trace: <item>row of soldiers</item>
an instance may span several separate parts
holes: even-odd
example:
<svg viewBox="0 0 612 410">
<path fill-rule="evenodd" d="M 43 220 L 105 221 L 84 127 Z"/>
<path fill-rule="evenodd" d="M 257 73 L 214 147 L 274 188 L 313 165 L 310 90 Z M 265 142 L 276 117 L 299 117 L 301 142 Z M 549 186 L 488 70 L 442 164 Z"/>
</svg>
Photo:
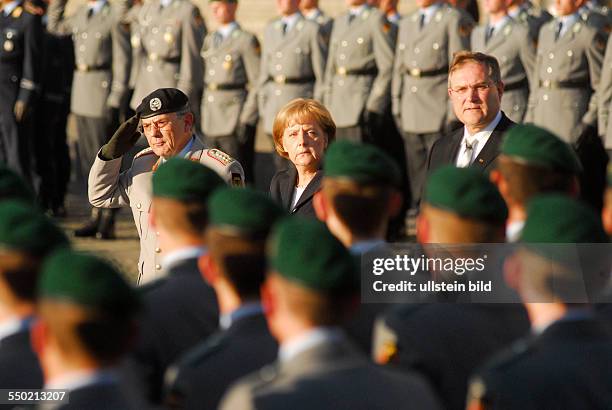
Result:
<svg viewBox="0 0 612 410">
<path fill-rule="evenodd" d="M 359 303 L 359 290 L 371 274 L 359 276 L 356 264 L 365 254 L 385 254 L 384 232 L 401 196 L 401 171 L 392 158 L 373 145 L 337 140 L 327 150 L 321 190 L 315 199 L 318 221 L 289 215 L 265 195 L 249 188 L 228 187 L 215 171 L 199 163 L 176 157 L 163 162 L 153 175 L 151 221 L 167 254 L 168 277 L 141 288 L 139 298 L 111 264 L 96 257 L 69 250 L 64 234 L 35 207 L 33 194 L 11 170 L 0 168 L 0 308 L 0 386 L 11 389 L 41 388 L 68 390 L 69 402 L 56 407 L 63 409 L 93 409 L 164 408 L 279 409 L 289 408 L 413 409 L 512 408 L 606 409 L 611 401 L 612 318 L 609 304 L 594 306 L 591 299 L 574 299 L 565 289 L 583 285 L 591 265 L 577 265 L 572 252 L 548 252 L 536 244 L 606 243 L 612 231 L 612 169 L 603 219 L 590 208 L 574 199 L 580 164 L 570 145 L 540 127 L 518 125 L 508 132 L 502 145 L 498 168 L 490 180 L 477 169 L 446 166 L 434 171 L 427 182 L 418 223 L 420 244 L 504 243 L 507 222 L 523 216 L 517 251 L 504 261 L 491 260 L 486 275 L 503 265 L 509 285 L 525 304 L 435 303 L 438 295 L 425 304 L 388 305 Z M 609 286 L 609 275 L 597 271 L 597 291 Z M 452 257 L 464 257 L 457 247 Z"/>
<path fill-rule="evenodd" d="M 219 29 L 209 33 L 197 7 L 187 0 L 157 0 L 144 3 L 90 1 L 70 17 L 64 16 L 66 1 L 52 1 L 44 18 L 48 34 L 73 37 L 74 57 L 61 59 L 74 67 L 70 110 L 76 118 L 81 175 L 87 175 L 96 154 L 118 124 L 120 112 L 125 119 L 146 94 L 159 87 L 177 87 L 186 93 L 196 110 L 198 125 L 207 143 L 238 159 L 252 182 L 255 129 L 259 120 L 265 133 L 271 136 L 273 119 L 280 108 L 295 98 L 319 98 L 330 110 L 338 127 L 338 137 L 378 144 L 404 165 L 404 181 L 410 181 L 411 207 L 415 208 L 419 201 L 425 176 L 427 155 L 435 139 L 458 124 L 447 100 L 448 67 L 454 53 L 467 48 L 488 53 L 499 59 L 506 90 L 501 109 L 516 122 L 532 122 L 550 129 L 571 143 L 594 129 L 612 145 L 607 118 L 612 92 L 611 50 L 603 61 L 610 21 L 609 11 L 584 0 L 560 1 L 556 5 L 557 18 L 522 0 L 485 2 L 488 23 L 473 30 L 475 22 L 467 12 L 440 1 L 418 0 L 418 10 L 398 20 L 396 2 L 380 2 L 381 11 L 364 0 L 347 0 L 348 11 L 333 19 L 320 12 L 317 1 L 285 0 L 277 3 L 280 16 L 266 26 L 261 41 L 235 23 L 237 0 L 214 0 L 210 6 Z M 44 5 L 7 1 L 4 11 L 2 74 L 6 72 L 5 125 L 0 160 L 28 174 L 27 158 L 36 153 L 40 190 L 47 206 L 61 214 L 66 175 L 66 144 L 46 135 L 57 132 L 64 136 L 63 115 L 27 115 L 43 83 L 43 72 L 40 36 Z M 92 225 L 76 233 L 112 237 L 113 212 L 92 210 L 93 222 L 109 228 L 92 229 Z M 53 76 L 43 84 L 68 86 L 71 76 L 64 71 L 60 81 Z M 56 93 L 52 89 L 42 101 L 42 113 L 48 113 Z M 59 124 L 47 125 L 42 117 L 62 118 Z"/>
</svg>

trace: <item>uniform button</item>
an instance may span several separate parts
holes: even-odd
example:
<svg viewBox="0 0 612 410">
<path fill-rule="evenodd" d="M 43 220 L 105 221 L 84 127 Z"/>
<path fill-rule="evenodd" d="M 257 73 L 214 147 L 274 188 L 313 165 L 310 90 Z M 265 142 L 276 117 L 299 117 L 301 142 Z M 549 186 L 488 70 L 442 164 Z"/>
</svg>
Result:
<svg viewBox="0 0 612 410">
<path fill-rule="evenodd" d="M 514 105 L 513 107 L 513 111 L 519 111 L 519 107 L 520 108 L 518 105 Z"/>
<path fill-rule="evenodd" d="M 276 91 L 275 89 L 275 94 L 276 96 L 280 96 L 281 94 L 281 90 L 277 89 Z"/>
<path fill-rule="evenodd" d="M 207 102 L 212 102 L 210 103 L 214 102 L 214 97 L 212 96 L 208 96 L 207 100 L 209 101 Z"/>
<path fill-rule="evenodd" d="M 96 32 L 95 34 L 95 38 L 98 39 L 102 38 L 101 37 L 101 33 L 100 32 Z"/>
<path fill-rule="evenodd" d="M 160 253 L 161 251 L 162 250 L 158 247 L 156 248 L 155 249 L 155 253 Z"/>
<path fill-rule="evenodd" d="M 85 45 L 81 45 L 80 47 L 79 45 L 79 51 L 84 52 L 86 50 L 86 46 Z"/>
<path fill-rule="evenodd" d="M 275 66 L 275 68 L 278 72 L 279 71 L 282 69 L 282 65 L 278 64 Z"/>
<path fill-rule="evenodd" d="M 151 72 L 153 71 L 153 67 L 150 65 L 149 64 L 146 68 L 147 72 Z"/>
<path fill-rule="evenodd" d="M 301 54 L 302 52 L 301 47 L 300 49 L 299 47 L 295 49 L 295 53 L 297 54 Z"/>
<path fill-rule="evenodd" d="M 414 48 L 414 52 L 415 54 L 419 54 L 420 53 L 420 49 L 417 47 L 418 48 Z"/>
<path fill-rule="evenodd" d="M 549 59 L 554 59 L 554 53 L 550 52 L 548 56 L 549 56 Z"/>
<path fill-rule="evenodd" d="M 161 269 L 161 265 L 160 264 L 156 264 L 155 267 L 156 270 L 160 270 Z"/>
<path fill-rule="evenodd" d="M 101 85 L 103 89 L 104 88 L 108 88 L 108 82 L 106 81 L 102 81 Z"/>
<path fill-rule="evenodd" d="M 434 50 L 438 50 L 439 48 L 439 44 L 437 43 L 433 43 L 432 47 Z"/>
<path fill-rule="evenodd" d="M 217 58 L 216 57 L 212 57 L 211 59 L 211 63 L 215 64 L 217 62 Z"/>
<path fill-rule="evenodd" d="M 418 89 L 416 86 L 412 86 L 411 88 L 411 92 L 414 93 L 415 93 L 419 90 Z"/>
<path fill-rule="evenodd" d="M 342 60 L 344 60 L 346 58 L 345 54 L 340 54 L 339 58 Z"/>
<path fill-rule="evenodd" d="M 574 56 L 573 55 L 573 54 L 572 50 L 568 50 L 567 52 L 567 56 L 570 57 Z"/>
<path fill-rule="evenodd" d="M 152 31 L 153 34 L 157 34 L 159 31 L 160 30 L 156 27 L 153 27 L 151 31 Z"/>
<path fill-rule="evenodd" d="M 544 94 L 542 98 L 543 98 L 544 101 L 548 101 L 549 98 L 547 94 Z"/>
<path fill-rule="evenodd" d="M 210 69 L 208 73 L 209 73 L 210 76 L 214 76 L 215 75 L 215 71 L 214 69 Z"/>
<path fill-rule="evenodd" d="M 13 33 L 9 31 L 9 32 L 6 33 L 6 38 L 8 39 L 12 39 L 13 37 Z"/>
<path fill-rule="evenodd" d="M 283 57 L 283 53 L 279 51 L 280 52 L 276 52 L 276 56 L 277 58 L 281 58 Z"/>
<path fill-rule="evenodd" d="M 547 67 L 546 71 L 548 72 L 546 73 L 550 73 L 548 74 L 552 73 L 553 70 L 552 67 Z"/>
<path fill-rule="evenodd" d="M 137 209 L 141 209 L 142 206 L 141 203 L 138 203 L 137 205 Z"/>
<path fill-rule="evenodd" d="M 83 39 L 87 39 L 88 37 L 88 33 L 84 32 L 84 34 L 83 32 L 81 36 Z"/>
<path fill-rule="evenodd" d="M 348 46 L 348 42 L 346 41 L 342 41 L 341 43 L 342 47 L 346 47 Z"/>
<path fill-rule="evenodd" d="M 364 39 L 361 37 L 360 36 L 357 40 L 358 45 L 359 44 L 363 44 L 364 43 Z"/>
</svg>

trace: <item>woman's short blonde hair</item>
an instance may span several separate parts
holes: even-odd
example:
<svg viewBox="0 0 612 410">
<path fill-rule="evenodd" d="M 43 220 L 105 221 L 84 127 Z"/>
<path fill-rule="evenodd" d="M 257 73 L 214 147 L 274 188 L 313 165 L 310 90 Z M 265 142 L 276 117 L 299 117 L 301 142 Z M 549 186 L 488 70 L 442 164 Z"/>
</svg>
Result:
<svg viewBox="0 0 612 410">
<path fill-rule="evenodd" d="M 283 149 L 282 139 L 285 130 L 290 123 L 309 121 L 315 121 L 326 135 L 328 146 L 335 137 L 336 131 L 336 126 L 329 111 L 320 103 L 316 100 L 299 98 L 291 101 L 278 112 L 274 120 L 273 127 L 273 139 L 275 148 L 278 154 L 284 158 L 288 158 L 288 153 Z"/>
</svg>

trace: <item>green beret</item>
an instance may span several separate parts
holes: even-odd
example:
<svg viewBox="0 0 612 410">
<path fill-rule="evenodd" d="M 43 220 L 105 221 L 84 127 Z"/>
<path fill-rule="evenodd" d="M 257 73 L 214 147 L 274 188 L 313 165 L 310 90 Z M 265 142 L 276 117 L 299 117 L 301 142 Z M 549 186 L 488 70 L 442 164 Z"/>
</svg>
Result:
<svg viewBox="0 0 612 410">
<path fill-rule="evenodd" d="M 34 203 L 35 199 L 34 193 L 29 188 L 23 179 L 20 177 L 13 171 L 4 165 L 0 163 L 0 200 L 11 199 L 20 199 L 29 202 Z"/>
<path fill-rule="evenodd" d="M 275 202 L 265 194 L 250 188 L 236 188 L 227 187 L 216 190 L 212 195 L 208 203 L 209 220 L 209 224 L 221 228 L 228 228 L 234 231 L 252 233 L 267 233 L 275 222 L 282 217 L 286 216 L 286 212 Z"/>
<path fill-rule="evenodd" d="M 173 157 L 164 162 L 153 175 L 152 181 L 153 197 L 164 197 L 186 202 L 192 201 L 205 203 L 210 195 L 216 188 L 226 185 L 219 175 L 214 171 L 200 163 L 181 158 Z"/>
<path fill-rule="evenodd" d="M 501 147 L 501 153 L 519 162 L 527 164 L 535 165 L 556 170 L 569 172 L 573 174 L 578 174 L 583 170 L 580 162 L 572 148 L 566 143 L 549 131 L 531 124 L 525 125 L 521 124 L 513 127 L 505 134 Z"/>
<path fill-rule="evenodd" d="M 187 96 L 181 91 L 175 88 L 160 88 L 147 95 L 136 109 L 136 112 L 140 118 L 147 118 L 167 113 L 171 113 L 181 111 L 187 107 L 189 101 Z"/>
<path fill-rule="evenodd" d="M 434 207 L 444 209 L 460 216 L 484 221 L 501 222 L 507 221 L 508 210 L 504 200 L 496 188 L 482 172 L 472 167 L 459 168 L 449 165 L 437 169 L 428 179 L 425 190 L 424 201 Z"/>
<path fill-rule="evenodd" d="M 526 243 L 608 243 L 608 237 L 604 231 L 600 217 L 588 206 L 570 197 L 557 194 L 548 194 L 535 197 L 527 204 L 527 218 L 522 232 L 520 241 Z"/>
<path fill-rule="evenodd" d="M 138 306 L 138 301 L 136 293 L 113 266 L 104 260 L 95 256 L 69 250 L 59 250 L 50 256 L 43 265 L 39 285 L 39 297 L 51 299 L 65 300 L 80 306 L 91 308 L 110 315 L 125 315 L 134 312 Z"/>
<path fill-rule="evenodd" d="M 329 293 L 349 293 L 356 290 L 358 280 L 357 267 L 349 252 L 337 238 L 332 235 L 324 224 L 312 218 L 294 217 L 289 217 L 282 220 L 274 227 L 269 248 L 269 260 L 271 268 L 285 278 L 304 287 L 318 291 Z"/>
<path fill-rule="evenodd" d="M 346 178 L 359 183 L 364 183 L 387 184 L 395 186 L 401 186 L 401 172 L 396 162 L 384 152 L 380 149 L 370 144 L 365 144 L 352 142 L 345 140 L 339 140 L 332 143 L 325 154 L 324 173 L 325 177 L 336 178 Z"/>
<path fill-rule="evenodd" d="M 68 241 L 62 230 L 57 227 L 50 219 L 43 214 L 34 205 L 24 201 L 10 200 L 0 201 L 0 248 L 5 248 L 29 253 L 36 256 L 44 256 L 58 247 L 64 246 L 68 246 Z"/>
</svg>

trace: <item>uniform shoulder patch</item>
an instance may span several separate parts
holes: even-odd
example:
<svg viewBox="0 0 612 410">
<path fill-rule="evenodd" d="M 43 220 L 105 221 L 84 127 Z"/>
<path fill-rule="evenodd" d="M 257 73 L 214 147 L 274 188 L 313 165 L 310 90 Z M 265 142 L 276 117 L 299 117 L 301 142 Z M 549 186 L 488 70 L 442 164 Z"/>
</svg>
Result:
<svg viewBox="0 0 612 410">
<path fill-rule="evenodd" d="M 223 165 L 226 166 L 233 162 L 234 160 L 231 156 L 217 149 L 209 149 L 205 151 L 207 156 L 216 160 Z"/>
<path fill-rule="evenodd" d="M 140 151 L 135 155 L 134 159 L 142 157 L 148 155 L 154 154 L 154 153 L 151 147 L 149 147 Z"/>
</svg>

